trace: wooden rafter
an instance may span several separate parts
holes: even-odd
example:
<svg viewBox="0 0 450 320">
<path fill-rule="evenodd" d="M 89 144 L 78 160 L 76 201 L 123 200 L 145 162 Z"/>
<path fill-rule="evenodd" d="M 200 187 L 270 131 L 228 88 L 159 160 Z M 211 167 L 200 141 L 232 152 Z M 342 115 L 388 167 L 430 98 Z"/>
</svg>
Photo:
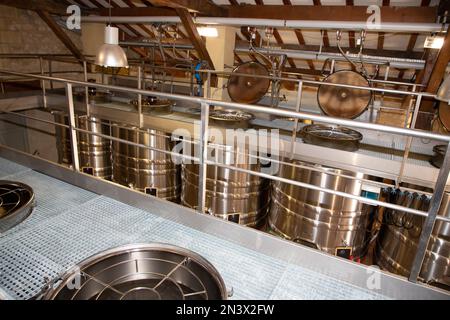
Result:
<svg viewBox="0 0 450 320">
<path fill-rule="evenodd" d="M 240 4 L 242 5 L 223 5 L 228 11 L 227 17 L 240 18 L 279 19 L 288 20 L 304 20 L 321 21 L 325 20 L 336 21 L 365 21 L 368 17 L 367 8 L 363 6 L 311 6 L 293 5 L 289 6 L 285 5 L 267 5 L 261 6 Z M 383 7 L 379 9 L 384 22 L 413 23 L 434 23 L 436 20 L 436 7 Z M 174 16 L 176 15 L 173 9 L 162 7 L 139 7 L 129 8 L 113 8 L 111 12 L 113 16 Z M 100 11 L 102 15 L 108 15 L 108 10 L 104 9 Z"/>
<path fill-rule="evenodd" d="M 211 69 L 214 69 L 214 65 L 210 56 L 206 48 L 206 46 L 203 40 L 199 34 L 192 18 L 188 10 L 178 8 L 176 10 L 189 37 L 193 43 L 194 47 L 202 60 L 206 61 Z"/>
<path fill-rule="evenodd" d="M 326 48 L 330 46 L 328 35 L 328 34 L 327 30 L 321 30 L 322 36 L 323 46 Z M 313 0 L 314 7 L 315 6 L 321 6 L 321 1 L 319 0 Z"/>
<path fill-rule="evenodd" d="M 53 32 L 57 37 L 65 46 L 78 60 L 83 61 L 86 59 L 80 50 L 73 42 L 70 38 L 65 32 L 56 22 L 48 12 L 40 10 L 36 10 L 37 13 Z"/>
<path fill-rule="evenodd" d="M 39 10 L 43 12 L 49 12 L 50 14 L 54 14 L 58 15 L 63 16 L 67 15 L 67 5 L 60 1 L 44 0 L 0 0 L 0 5 L 12 6 L 20 9 L 36 11 Z M 91 12 L 94 12 L 94 10 L 90 10 L 86 8 L 82 11 L 86 12 L 88 10 Z"/>
<path fill-rule="evenodd" d="M 273 28 L 273 35 L 278 45 L 282 46 L 284 44 L 283 40 L 278 31 L 276 28 Z M 290 66 L 294 68 L 296 68 L 296 66 L 294 61 L 292 58 L 288 58 L 287 60 Z M 264 5 L 264 1 L 262 0 L 255 0 L 256 5 Z"/>
<path fill-rule="evenodd" d="M 207 0 L 149 0 L 154 6 L 158 6 L 167 7 L 175 9 L 182 9 L 195 12 L 202 13 L 207 15 L 216 16 L 227 16 L 227 9 L 221 6 L 214 4 L 214 2 Z"/>
<path fill-rule="evenodd" d="M 297 39 L 300 45 L 301 46 L 305 45 L 305 41 L 303 36 L 300 30 L 296 29 L 295 32 Z M 312 60 L 307 60 L 308 65 L 311 70 L 315 70 L 315 68 L 314 64 Z"/>
</svg>

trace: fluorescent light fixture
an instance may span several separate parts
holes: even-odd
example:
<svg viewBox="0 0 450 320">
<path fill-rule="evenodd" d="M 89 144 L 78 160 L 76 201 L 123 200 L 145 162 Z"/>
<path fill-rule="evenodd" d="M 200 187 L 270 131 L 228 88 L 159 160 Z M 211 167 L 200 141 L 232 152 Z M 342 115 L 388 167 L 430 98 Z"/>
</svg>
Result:
<svg viewBox="0 0 450 320">
<path fill-rule="evenodd" d="M 109 26 L 105 26 L 105 36 L 104 43 L 100 48 L 97 54 L 95 64 L 107 67 L 128 67 L 128 63 L 126 55 L 123 49 L 119 45 L 118 28 Z"/>
<path fill-rule="evenodd" d="M 424 47 L 426 48 L 435 49 L 441 49 L 444 43 L 444 37 L 442 36 L 427 36 L 425 40 Z"/>
<path fill-rule="evenodd" d="M 439 88 L 439 89 L 436 95 L 436 99 L 446 102 L 450 104 L 450 75 L 447 75 L 446 79 L 444 81 Z"/>
<path fill-rule="evenodd" d="M 216 28 L 212 27 L 197 27 L 197 30 L 200 36 L 209 37 L 218 37 L 218 31 Z"/>
</svg>

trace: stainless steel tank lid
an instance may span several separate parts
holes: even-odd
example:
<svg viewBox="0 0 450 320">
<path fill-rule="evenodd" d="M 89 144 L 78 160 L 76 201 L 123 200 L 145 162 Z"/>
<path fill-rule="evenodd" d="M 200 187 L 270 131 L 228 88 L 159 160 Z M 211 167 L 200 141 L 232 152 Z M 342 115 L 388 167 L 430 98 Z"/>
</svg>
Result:
<svg viewBox="0 0 450 320">
<path fill-rule="evenodd" d="M 356 118 L 367 108 L 372 98 L 372 94 L 370 90 L 357 89 L 345 87 L 326 85 L 320 85 L 317 92 L 317 98 L 320 109 L 327 115 L 336 117 L 351 118 Z M 369 81 L 362 75 L 356 72 L 348 70 L 342 70 L 331 74 L 323 80 L 324 83 L 337 84 L 343 84 L 355 86 L 368 87 L 370 86 Z"/>
<path fill-rule="evenodd" d="M 154 97 L 149 97 L 141 100 L 141 104 L 143 107 L 160 108 L 170 107 L 172 104 L 171 100 L 152 98 Z M 130 101 L 131 104 L 137 107 L 138 105 L 138 100 L 136 99 Z"/>
<path fill-rule="evenodd" d="M 304 127 L 302 131 L 303 133 L 318 137 L 324 139 L 332 140 L 337 141 L 360 141 L 363 137 L 361 133 L 355 130 L 348 128 L 344 127 L 327 125 L 317 124 L 311 124 L 313 125 L 308 125 Z"/>
<path fill-rule="evenodd" d="M 27 218 L 31 214 L 34 204 L 35 196 L 31 187 L 23 183 L 5 180 L 0 180 L 0 233 L 4 232 L 18 224 Z"/>
<path fill-rule="evenodd" d="M 255 117 L 252 114 L 244 112 L 237 110 L 215 110 L 210 112 L 210 118 L 215 120 L 222 121 L 228 121 L 232 122 L 239 121 L 249 121 Z"/>
<path fill-rule="evenodd" d="M 95 255 L 83 261 L 73 268 L 66 272 L 58 283 L 47 290 L 42 299 L 57 300 L 192 300 L 226 299 L 227 295 L 224 283 L 220 275 L 213 265 L 196 253 L 180 247 L 164 244 L 155 243 L 153 244 L 132 244 L 108 250 Z M 69 286 L 79 280 L 78 288 Z"/>
</svg>

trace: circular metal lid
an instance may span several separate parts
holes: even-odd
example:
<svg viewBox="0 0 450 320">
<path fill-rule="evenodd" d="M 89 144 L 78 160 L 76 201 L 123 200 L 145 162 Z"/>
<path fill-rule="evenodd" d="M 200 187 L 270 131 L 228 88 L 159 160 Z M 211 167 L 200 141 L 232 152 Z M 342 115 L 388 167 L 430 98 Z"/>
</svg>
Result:
<svg viewBox="0 0 450 320">
<path fill-rule="evenodd" d="M 215 120 L 222 121 L 236 122 L 239 121 L 249 121 L 253 119 L 253 115 L 249 113 L 244 112 L 237 110 L 215 110 L 210 112 L 210 118 Z"/>
<path fill-rule="evenodd" d="M 169 107 L 173 104 L 170 100 L 164 99 L 159 99 L 155 97 L 149 97 L 141 100 L 141 104 L 143 107 L 160 108 L 164 108 Z M 139 100 L 135 99 L 131 101 L 130 102 L 130 103 L 137 107 L 138 105 L 138 101 Z"/>
<path fill-rule="evenodd" d="M 254 75 L 269 76 L 269 72 L 265 66 L 257 62 L 246 62 L 236 67 L 233 71 L 234 75 L 229 76 L 227 88 L 229 96 L 233 101 L 241 103 L 254 103 L 260 100 L 266 93 L 270 85 L 270 79 L 264 78 L 254 77 Z M 250 76 L 239 75 L 237 74 L 247 74 Z"/>
<path fill-rule="evenodd" d="M 439 119 L 445 130 L 450 131 L 450 105 L 444 102 L 442 102 L 439 104 L 438 113 Z"/>
<path fill-rule="evenodd" d="M 323 139 L 338 141 L 360 141 L 363 137 L 361 133 L 355 130 L 349 128 L 337 126 L 324 125 L 320 124 L 314 124 L 306 126 L 302 129 L 303 133 Z"/>
<path fill-rule="evenodd" d="M 4 180 L 0 180 L 0 232 L 3 232 L 13 227 L 28 217 L 32 210 L 35 198 L 32 188 L 22 183 Z"/>
<path fill-rule="evenodd" d="M 320 85 L 318 89 L 317 97 L 320 108 L 327 115 L 336 117 L 351 118 L 355 118 L 361 114 L 366 109 L 370 102 L 372 95 L 371 91 L 367 90 L 325 85 Z M 343 84 L 357 86 L 369 87 L 370 85 L 367 79 L 359 73 L 352 71 L 346 70 L 333 73 L 325 78 L 322 82 L 337 84 Z"/>
<path fill-rule="evenodd" d="M 191 300 L 226 299 L 227 295 L 224 283 L 219 273 L 209 262 L 199 255 L 189 250 L 175 246 L 163 244 L 133 244 L 111 249 L 88 258 L 67 272 L 56 286 L 49 289 L 44 295 L 43 299 L 56 300 Z M 72 284 L 78 282 L 79 286 L 74 288 Z"/>
</svg>

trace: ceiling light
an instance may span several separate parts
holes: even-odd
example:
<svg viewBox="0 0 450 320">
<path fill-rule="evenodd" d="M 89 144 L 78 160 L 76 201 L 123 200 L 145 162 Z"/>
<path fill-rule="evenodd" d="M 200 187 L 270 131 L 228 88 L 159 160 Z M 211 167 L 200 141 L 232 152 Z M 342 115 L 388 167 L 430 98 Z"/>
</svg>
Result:
<svg viewBox="0 0 450 320">
<path fill-rule="evenodd" d="M 439 88 L 439 89 L 436 95 L 436 99 L 446 102 L 450 104 L 450 75 L 448 75 L 444 81 Z"/>
<path fill-rule="evenodd" d="M 119 45 L 118 28 L 109 26 L 105 26 L 105 35 L 104 44 L 100 48 L 97 54 L 95 64 L 107 67 L 128 67 L 128 63 L 126 55 L 123 49 Z"/>
<path fill-rule="evenodd" d="M 212 27 L 197 27 L 197 30 L 200 36 L 209 37 L 218 37 L 218 31 L 216 28 Z"/>
<path fill-rule="evenodd" d="M 444 37 L 442 36 L 427 36 L 425 40 L 424 47 L 426 48 L 435 49 L 441 49 L 444 43 Z"/>
<path fill-rule="evenodd" d="M 105 26 L 104 44 L 100 48 L 97 54 L 95 64 L 106 67 L 128 67 L 128 63 L 126 55 L 123 49 L 119 45 L 119 29 L 115 27 L 111 27 L 111 0 L 109 0 L 109 25 Z"/>
</svg>

